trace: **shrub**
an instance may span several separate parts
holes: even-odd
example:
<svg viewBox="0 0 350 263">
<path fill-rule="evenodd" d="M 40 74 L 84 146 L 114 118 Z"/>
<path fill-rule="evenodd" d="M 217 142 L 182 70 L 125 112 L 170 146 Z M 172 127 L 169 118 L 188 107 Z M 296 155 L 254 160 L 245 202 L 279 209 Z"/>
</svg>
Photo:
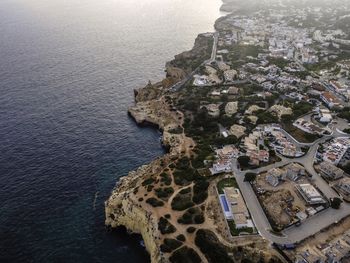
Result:
<svg viewBox="0 0 350 263">
<path fill-rule="evenodd" d="M 196 230 L 196 228 L 194 227 L 188 227 L 186 231 L 189 233 L 194 233 Z"/>
<path fill-rule="evenodd" d="M 189 168 L 189 166 L 187 169 L 181 170 L 176 169 L 173 174 L 174 175 L 174 179 L 176 184 L 182 186 L 187 185 L 191 182 L 196 179 L 196 176 L 198 176 L 197 172 L 193 168 Z"/>
<path fill-rule="evenodd" d="M 160 247 L 161 251 L 164 252 L 169 253 L 179 248 L 182 244 L 182 242 L 178 241 L 179 240 L 166 238 L 165 237 L 164 242 Z"/>
<path fill-rule="evenodd" d="M 149 178 L 145 180 L 144 180 L 142 184 L 144 186 L 150 185 L 154 183 L 155 181 L 155 179 L 153 178 Z"/>
<path fill-rule="evenodd" d="M 196 224 L 200 224 L 204 223 L 205 220 L 203 215 L 201 214 L 197 215 L 195 215 L 194 220 Z"/>
<path fill-rule="evenodd" d="M 207 198 L 208 196 L 208 192 L 209 182 L 205 180 L 199 180 L 198 182 L 197 180 L 193 188 L 194 195 L 192 199 L 193 202 L 197 204 L 203 203 Z"/>
<path fill-rule="evenodd" d="M 171 187 L 168 187 L 164 188 L 159 188 L 155 189 L 155 192 L 158 198 L 164 199 L 168 199 L 174 192 L 174 189 Z"/>
<path fill-rule="evenodd" d="M 160 176 L 161 177 L 160 182 L 161 182 L 168 186 L 171 185 L 172 181 L 172 179 L 170 175 L 166 173 L 161 173 Z"/>
<path fill-rule="evenodd" d="M 169 130 L 169 133 L 176 134 L 182 134 L 183 132 L 183 128 L 179 126 L 175 128 Z"/>
<path fill-rule="evenodd" d="M 208 230 L 199 229 L 196 234 L 195 243 L 197 246 L 201 251 L 207 258 L 209 262 L 222 263 L 224 263 L 233 262 L 232 258 L 227 254 L 226 249 L 219 241 L 215 234 Z"/>
<path fill-rule="evenodd" d="M 250 160 L 251 159 L 247 156 L 239 156 L 237 160 L 241 167 L 245 167 L 249 166 Z"/>
<path fill-rule="evenodd" d="M 166 214 L 164 217 L 167 219 L 170 219 L 171 217 L 171 215 L 170 214 Z"/>
<path fill-rule="evenodd" d="M 333 209 L 339 209 L 342 202 L 342 201 L 341 199 L 336 197 L 337 198 L 334 198 L 330 199 L 330 204 Z"/>
<path fill-rule="evenodd" d="M 348 129 L 344 129 L 343 132 L 349 134 L 350 134 L 350 128 L 346 128 Z"/>
<path fill-rule="evenodd" d="M 146 204 L 147 203 L 153 206 L 154 207 L 160 207 L 164 205 L 164 202 L 155 198 L 149 198 L 146 200 Z"/>
<path fill-rule="evenodd" d="M 182 211 L 194 206 L 194 204 L 191 200 L 191 195 L 184 195 L 178 194 L 172 201 L 171 205 L 172 209 L 178 211 Z"/>
<path fill-rule="evenodd" d="M 166 218 L 162 217 L 159 219 L 158 226 L 158 230 L 163 234 L 168 234 L 175 233 L 176 231 L 176 229 Z"/>
<path fill-rule="evenodd" d="M 187 194 L 191 192 L 191 187 L 187 187 L 187 188 L 182 189 L 179 193 L 183 195 Z"/>
<path fill-rule="evenodd" d="M 198 263 L 202 262 L 201 259 L 197 253 L 191 248 L 189 248 L 185 246 L 175 251 L 169 259 L 171 263 Z"/>
<path fill-rule="evenodd" d="M 182 170 L 186 170 L 190 165 L 190 160 L 186 157 L 182 157 L 182 158 L 178 160 L 176 165 L 177 169 Z"/>
<path fill-rule="evenodd" d="M 246 173 L 244 179 L 245 182 L 249 182 L 251 183 L 255 181 L 257 176 L 257 174 L 255 173 Z"/>
<path fill-rule="evenodd" d="M 279 121 L 277 116 L 274 115 L 270 112 L 266 111 L 257 114 L 258 119 L 257 124 L 262 124 L 277 123 Z"/>
<path fill-rule="evenodd" d="M 178 219 L 178 223 L 183 224 L 201 224 L 205 221 L 202 210 L 198 208 L 190 208 Z"/>
<path fill-rule="evenodd" d="M 182 234 L 180 235 L 179 235 L 175 238 L 178 240 L 182 242 L 185 242 L 186 240 L 185 236 Z"/>
</svg>

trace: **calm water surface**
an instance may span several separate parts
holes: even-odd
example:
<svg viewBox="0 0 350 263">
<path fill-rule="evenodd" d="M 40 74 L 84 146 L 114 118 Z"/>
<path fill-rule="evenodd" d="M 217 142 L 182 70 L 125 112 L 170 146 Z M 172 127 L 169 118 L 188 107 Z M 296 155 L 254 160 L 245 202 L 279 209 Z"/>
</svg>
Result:
<svg viewBox="0 0 350 263">
<path fill-rule="evenodd" d="M 122 231 L 109 232 L 104 227 L 104 203 L 118 179 L 129 171 L 155 158 L 163 153 L 159 143 L 159 132 L 149 128 L 140 129 L 127 117 L 126 110 L 133 100 L 133 88 L 144 86 L 149 79 L 158 80 L 163 76 L 164 64 L 176 54 L 192 47 L 194 39 L 199 32 L 213 31 L 213 23 L 219 15 L 220 0 L 14 0 L 0 0 L 0 262 L 147 262 L 148 258 L 136 237 L 129 237 Z"/>
</svg>

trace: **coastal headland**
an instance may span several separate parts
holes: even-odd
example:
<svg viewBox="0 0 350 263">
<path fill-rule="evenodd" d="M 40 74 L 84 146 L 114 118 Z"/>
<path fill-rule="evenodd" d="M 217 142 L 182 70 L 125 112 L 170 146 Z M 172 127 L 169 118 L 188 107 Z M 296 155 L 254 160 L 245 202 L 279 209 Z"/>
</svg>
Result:
<svg viewBox="0 0 350 263">
<path fill-rule="evenodd" d="M 196 142 L 191 138 L 186 136 L 184 124 L 185 119 L 183 112 L 176 108 L 176 102 L 179 98 L 178 92 L 202 64 L 210 59 L 215 43 L 214 34 L 208 33 L 198 35 L 192 50 L 176 55 L 174 59 L 166 64 L 166 77 L 160 82 L 153 84 L 149 82 L 145 87 L 135 91 L 135 105 L 128 109 L 129 115 L 140 125 L 152 125 L 158 127 L 162 132 L 162 144 L 168 149 L 168 153 L 132 172 L 127 176 L 120 179 L 109 198 L 105 203 L 106 225 L 114 228 L 124 225 L 130 232 L 141 234 L 146 248 L 150 255 L 151 262 L 181 262 L 185 259 L 189 262 L 214 262 L 212 256 L 206 255 L 205 246 L 210 245 L 213 250 L 217 249 L 226 259 L 230 258 L 229 253 L 235 253 L 242 250 L 252 258 L 260 258 L 259 250 L 265 248 L 268 244 L 258 236 L 243 237 L 234 240 L 222 230 L 227 228 L 221 215 L 217 210 L 219 206 L 215 198 L 216 184 L 219 179 L 208 180 L 203 176 L 195 174 L 190 162 L 196 154 Z M 203 240 L 209 240 L 209 244 L 197 245 Z M 189 217 L 190 212 L 192 218 L 186 222 L 180 221 Z M 268 258 L 273 257 L 270 253 L 265 253 Z"/>
<path fill-rule="evenodd" d="M 125 226 L 130 232 L 141 234 L 152 262 L 216 262 L 330 262 L 336 258 L 339 262 L 350 255 L 350 231 L 343 232 L 349 223 L 350 209 L 349 199 L 350 193 L 350 51 L 350 32 L 344 10 L 350 10 L 350 5 L 339 0 L 339 6 L 332 6 L 328 1 L 254 0 L 243 1 L 225 0 L 222 9 L 230 13 L 215 21 L 215 32 L 199 34 L 192 49 L 175 56 L 173 60 L 166 63 L 166 77 L 158 83 L 149 83 L 143 88 L 135 90 L 135 104 L 127 110 L 138 125 L 153 125 L 162 131 L 162 143 L 167 150 L 166 154 L 130 173 L 119 181 L 105 205 L 106 226 L 114 227 Z M 338 17 L 329 21 L 329 16 Z"/>
</svg>

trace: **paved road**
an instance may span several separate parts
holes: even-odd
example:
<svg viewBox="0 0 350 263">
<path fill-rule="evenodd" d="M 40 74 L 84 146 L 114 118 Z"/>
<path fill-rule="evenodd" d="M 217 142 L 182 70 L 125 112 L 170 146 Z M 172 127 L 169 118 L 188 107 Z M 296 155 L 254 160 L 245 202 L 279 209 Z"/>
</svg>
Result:
<svg viewBox="0 0 350 263">
<path fill-rule="evenodd" d="M 334 133 L 330 136 L 324 137 L 316 141 L 310 148 L 307 154 L 300 158 L 290 159 L 282 157 L 280 162 L 253 170 L 245 171 L 240 171 L 237 167 L 237 161 L 235 158 L 232 162 L 232 169 L 252 217 L 253 220 L 261 236 L 271 242 L 281 245 L 285 245 L 297 243 L 314 234 L 334 223 L 350 215 L 350 204 L 346 203 L 342 204 L 340 209 L 336 210 L 329 208 L 307 219 L 299 226 L 293 226 L 283 231 L 281 235 L 275 235 L 271 230 L 271 226 L 250 184 L 244 181 L 244 176 L 246 172 L 262 173 L 274 168 L 281 167 L 294 162 L 302 164 L 311 176 L 313 182 L 324 194 L 328 198 L 338 197 L 339 196 L 321 177 L 315 170 L 313 166 L 314 162 L 314 157 L 317 151 L 318 145 L 323 143 L 329 139 L 339 137 L 350 137 L 338 132 L 334 126 Z"/>
<path fill-rule="evenodd" d="M 218 43 L 218 39 L 219 35 L 218 32 L 213 33 L 213 35 L 214 40 L 211 57 L 210 59 L 206 60 L 202 63 L 190 74 L 184 79 L 179 82 L 175 84 L 171 87 L 168 89 L 172 92 L 176 92 L 180 90 L 188 81 L 190 81 L 199 70 L 201 67 L 207 64 L 209 64 L 215 61 L 216 59 L 217 47 Z"/>
</svg>

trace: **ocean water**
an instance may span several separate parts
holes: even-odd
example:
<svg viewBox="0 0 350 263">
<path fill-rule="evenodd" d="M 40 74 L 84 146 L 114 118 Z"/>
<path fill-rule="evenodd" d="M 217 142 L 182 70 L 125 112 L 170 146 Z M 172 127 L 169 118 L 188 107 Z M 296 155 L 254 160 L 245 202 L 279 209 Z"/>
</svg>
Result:
<svg viewBox="0 0 350 263">
<path fill-rule="evenodd" d="M 0 0 L 0 262 L 148 262 L 148 256 L 139 243 L 139 237 L 129 236 L 123 230 L 111 231 L 104 227 L 104 203 L 118 179 L 137 167 L 150 161 L 163 153 L 159 141 L 160 133 L 154 129 L 137 127 L 127 115 L 127 107 L 133 103 L 133 89 L 144 86 L 150 80 L 156 81 L 164 77 L 164 64 L 176 54 L 192 47 L 196 35 L 201 32 L 212 31 L 215 19 L 219 17 L 220 0 Z"/>
</svg>

